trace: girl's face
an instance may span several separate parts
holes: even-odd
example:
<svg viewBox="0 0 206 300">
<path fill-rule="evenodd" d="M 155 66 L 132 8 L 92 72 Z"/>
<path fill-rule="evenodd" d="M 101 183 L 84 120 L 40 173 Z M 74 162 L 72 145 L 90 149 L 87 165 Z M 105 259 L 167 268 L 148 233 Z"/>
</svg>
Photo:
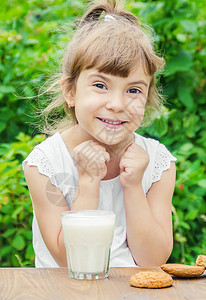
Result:
<svg viewBox="0 0 206 300">
<path fill-rule="evenodd" d="M 96 140 L 106 145 L 116 145 L 130 139 L 134 132 L 140 125 L 143 118 L 149 88 L 150 78 L 144 71 L 143 66 L 139 65 L 136 70 L 130 73 L 128 77 L 125 78 L 108 74 L 98 72 L 97 69 L 91 69 L 82 71 L 77 81 L 75 91 L 71 92 L 67 103 L 75 106 L 75 111 L 78 122 L 78 131 L 83 140 L 88 139 Z"/>
</svg>

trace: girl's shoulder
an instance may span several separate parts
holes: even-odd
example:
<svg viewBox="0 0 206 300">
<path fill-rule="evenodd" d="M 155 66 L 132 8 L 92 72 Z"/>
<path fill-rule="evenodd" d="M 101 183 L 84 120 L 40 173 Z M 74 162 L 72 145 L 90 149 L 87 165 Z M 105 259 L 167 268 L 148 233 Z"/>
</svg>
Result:
<svg viewBox="0 0 206 300">
<path fill-rule="evenodd" d="M 142 147 L 145 151 L 147 151 L 150 156 L 154 156 L 156 157 L 159 153 L 164 152 L 170 154 L 176 161 L 176 159 L 170 152 L 166 147 L 165 145 L 161 143 L 157 140 L 153 138 L 147 138 L 140 135 L 136 133 L 134 133 L 135 135 L 135 143 Z"/>
<path fill-rule="evenodd" d="M 25 160 L 25 161 L 29 160 L 27 159 L 34 156 L 37 154 L 41 155 L 40 154 L 40 153 L 46 157 L 52 162 L 54 160 L 58 160 L 59 157 L 60 159 L 60 155 L 64 160 L 64 157 L 68 157 L 69 154 L 62 138 L 59 132 L 56 132 L 55 134 L 47 138 L 42 142 L 34 147 L 34 149 L 33 149 Z"/>
<path fill-rule="evenodd" d="M 135 137 L 135 143 L 142 147 L 143 148 L 148 152 L 152 149 L 153 149 L 153 151 L 157 149 L 160 144 L 161 143 L 157 140 L 152 138 L 147 138 L 140 135 L 141 134 L 134 133 Z"/>
<path fill-rule="evenodd" d="M 48 176 L 51 180 L 55 174 L 60 174 L 64 172 L 65 165 L 69 166 L 69 165 L 73 166 L 73 161 L 67 148 L 59 132 L 58 132 L 53 135 L 49 137 L 44 141 L 34 147 L 34 148 L 22 163 L 23 169 L 26 163 L 30 166 L 36 166 L 41 174 Z"/>
<path fill-rule="evenodd" d="M 171 162 L 177 160 L 167 148 L 165 145 L 156 140 L 152 138 L 147 138 L 135 133 L 135 143 L 142 147 L 148 154 L 150 158 L 150 161 L 147 170 L 146 174 L 150 174 L 152 182 L 152 183 L 157 181 L 161 179 L 162 172 L 170 168 Z"/>
<path fill-rule="evenodd" d="M 49 153 L 53 154 L 63 148 L 63 150 L 65 145 L 59 132 L 57 132 L 51 136 L 48 137 L 43 141 L 39 144 L 34 147 L 34 149 L 38 149 L 44 152 L 49 154 Z"/>
</svg>

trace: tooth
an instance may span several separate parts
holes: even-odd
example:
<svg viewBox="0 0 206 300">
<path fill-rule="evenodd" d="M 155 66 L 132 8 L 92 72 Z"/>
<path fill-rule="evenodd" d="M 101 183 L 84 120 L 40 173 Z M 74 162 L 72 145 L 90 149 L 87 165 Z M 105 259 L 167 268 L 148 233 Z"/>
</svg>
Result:
<svg viewBox="0 0 206 300">
<path fill-rule="evenodd" d="M 115 125 L 123 123 L 120 121 L 121 122 L 115 121 L 111 121 L 104 119 L 101 120 L 105 122 L 106 122 L 106 123 Z"/>
</svg>

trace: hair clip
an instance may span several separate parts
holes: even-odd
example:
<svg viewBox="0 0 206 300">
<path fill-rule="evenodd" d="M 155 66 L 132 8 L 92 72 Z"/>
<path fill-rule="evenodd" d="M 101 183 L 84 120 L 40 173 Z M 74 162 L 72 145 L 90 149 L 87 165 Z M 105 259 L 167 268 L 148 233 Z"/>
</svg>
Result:
<svg viewBox="0 0 206 300">
<path fill-rule="evenodd" d="M 104 21 L 106 21 L 116 20 L 114 17 L 108 14 L 106 16 L 105 14 Z"/>
</svg>

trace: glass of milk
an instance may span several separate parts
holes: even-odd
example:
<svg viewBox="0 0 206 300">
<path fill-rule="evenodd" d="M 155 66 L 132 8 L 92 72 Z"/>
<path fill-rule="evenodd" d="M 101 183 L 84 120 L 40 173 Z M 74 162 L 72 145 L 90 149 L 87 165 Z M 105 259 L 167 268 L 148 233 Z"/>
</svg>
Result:
<svg viewBox="0 0 206 300">
<path fill-rule="evenodd" d="M 110 256 L 110 250 L 112 242 L 115 222 L 115 215 L 113 211 L 90 210 L 80 210 L 78 211 L 71 211 L 63 212 L 61 216 L 64 238 L 65 247 L 66 247 L 68 270 L 70 278 L 83 279 L 89 280 L 100 279 L 108 277 Z"/>
</svg>

